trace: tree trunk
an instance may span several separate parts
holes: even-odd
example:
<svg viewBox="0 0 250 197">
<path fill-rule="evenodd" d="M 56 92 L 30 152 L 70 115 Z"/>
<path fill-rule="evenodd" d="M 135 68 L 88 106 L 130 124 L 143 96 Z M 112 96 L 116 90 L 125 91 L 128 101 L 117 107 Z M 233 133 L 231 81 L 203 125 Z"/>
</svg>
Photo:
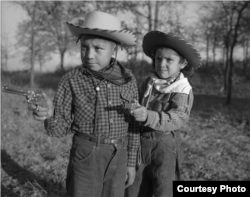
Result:
<svg viewBox="0 0 250 197">
<path fill-rule="evenodd" d="M 249 50 L 248 52 L 249 44 L 249 38 L 247 38 L 246 43 L 244 46 L 244 53 L 243 68 L 243 75 L 246 76 L 247 72 L 246 74 L 247 69 L 246 71 L 248 60 L 248 54 Z"/>
<path fill-rule="evenodd" d="M 41 61 L 39 62 L 40 66 L 40 72 L 42 72 L 43 62 Z"/>
<path fill-rule="evenodd" d="M 222 59 L 223 67 L 224 71 L 226 66 L 225 55 L 225 47 L 223 47 L 223 48 L 222 51 L 223 49 L 222 55 Z"/>
<path fill-rule="evenodd" d="M 209 60 L 209 35 L 207 35 L 207 39 L 206 42 L 207 40 L 206 45 L 206 58 L 207 56 L 206 62 L 206 66 L 208 66 Z"/>
<path fill-rule="evenodd" d="M 62 51 L 60 53 L 60 65 L 61 71 L 64 71 L 64 57 L 65 53 L 66 52 Z"/>
<path fill-rule="evenodd" d="M 230 51 L 230 55 L 228 67 L 227 72 L 227 94 L 226 103 L 224 103 L 228 105 L 231 104 L 232 87 L 232 81 L 233 67 L 234 63 L 233 65 L 233 54 L 234 46 L 232 46 Z"/>
<path fill-rule="evenodd" d="M 234 48 L 237 42 L 238 32 L 239 24 L 242 14 L 243 10 L 246 8 L 249 3 L 250 2 L 246 2 L 239 11 L 238 14 L 237 22 L 236 22 L 233 34 L 233 40 L 230 49 L 230 57 L 229 61 L 228 78 L 228 88 L 226 102 L 227 105 L 231 104 L 232 88 L 232 82 L 233 66 L 234 66 L 233 61 L 233 56 Z"/>
<path fill-rule="evenodd" d="M 4 55 L 5 61 L 4 66 L 6 71 L 7 71 L 8 65 L 8 61 L 9 53 L 8 55 L 9 52 L 7 48 L 6 49 L 6 53 Z"/>
<path fill-rule="evenodd" d="M 216 40 L 214 37 L 213 44 L 213 50 L 212 48 L 213 54 L 213 66 L 215 66 L 215 62 L 216 52 L 215 54 L 216 48 Z"/>
<path fill-rule="evenodd" d="M 148 1 L 148 13 L 149 11 L 148 18 L 148 25 L 149 23 L 148 30 L 149 32 L 152 31 L 152 26 L 153 28 L 152 21 L 152 5 L 150 1 Z"/>
<path fill-rule="evenodd" d="M 224 75 L 224 92 L 227 92 L 228 86 L 228 71 L 229 57 L 228 52 L 229 54 L 229 50 L 228 46 L 226 46 L 225 55 L 225 60 Z"/>
<path fill-rule="evenodd" d="M 157 30 L 158 26 L 159 11 L 160 3 L 159 1 L 156 1 L 155 8 L 155 19 L 154 26 L 154 30 Z"/>
<path fill-rule="evenodd" d="M 137 44 L 134 48 L 134 61 L 136 61 L 138 52 L 137 48 Z"/>
<path fill-rule="evenodd" d="M 37 2 L 35 2 L 35 3 L 32 15 L 32 24 L 31 41 L 31 55 L 30 62 L 31 66 L 30 71 L 30 87 L 34 87 L 35 84 L 34 79 L 35 75 L 34 77 L 34 72 L 35 56 L 35 52 L 34 48 L 35 40 L 35 23 L 36 17 L 35 19 L 36 14 L 36 10 Z"/>
</svg>

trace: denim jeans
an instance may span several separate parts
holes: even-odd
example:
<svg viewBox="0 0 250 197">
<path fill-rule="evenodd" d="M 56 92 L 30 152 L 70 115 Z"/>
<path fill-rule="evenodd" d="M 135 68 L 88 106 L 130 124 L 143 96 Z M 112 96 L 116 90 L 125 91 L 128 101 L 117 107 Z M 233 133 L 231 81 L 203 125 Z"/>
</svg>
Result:
<svg viewBox="0 0 250 197">
<path fill-rule="evenodd" d="M 168 135 L 163 135 L 159 138 L 153 137 L 141 137 L 141 148 L 142 164 L 137 167 L 136 176 L 135 180 L 132 186 L 128 187 L 125 192 L 125 197 L 173 197 L 173 180 L 177 179 L 177 172 L 179 168 L 178 163 L 177 146 L 175 140 L 175 133 L 172 132 Z"/>
<path fill-rule="evenodd" d="M 66 185 L 69 197 L 123 197 L 124 195 L 125 181 L 127 165 L 127 149 L 124 144 L 116 145 L 101 144 L 96 147 L 96 143 L 75 135 L 74 134 L 73 141 L 69 162 L 67 176 Z"/>
</svg>

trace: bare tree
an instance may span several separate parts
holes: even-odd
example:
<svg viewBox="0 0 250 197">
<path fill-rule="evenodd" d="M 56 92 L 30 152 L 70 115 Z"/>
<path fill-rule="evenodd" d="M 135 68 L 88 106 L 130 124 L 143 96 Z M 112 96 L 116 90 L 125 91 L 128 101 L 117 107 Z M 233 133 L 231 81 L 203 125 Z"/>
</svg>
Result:
<svg viewBox="0 0 250 197">
<path fill-rule="evenodd" d="M 26 45 L 27 48 L 30 54 L 30 60 L 29 58 L 30 66 L 30 85 L 32 88 L 35 84 L 34 80 L 35 74 L 34 75 L 35 57 L 35 49 L 34 51 L 35 44 L 35 40 L 37 32 L 37 29 L 35 28 L 37 20 L 38 7 L 38 3 L 37 1 L 31 2 L 23 2 L 19 1 L 21 2 L 14 2 L 19 5 L 26 11 L 29 18 L 28 20 L 19 25 L 19 30 L 17 34 L 17 36 L 20 42 L 22 42 L 26 36 L 31 44 Z M 28 35 L 27 33 L 28 31 Z"/>
<path fill-rule="evenodd" d="M 43 7 L 43 11 L 42 15 L 43 15 L 45 20 L 42 23 L 43 29 L 42 27 L 41 32 L 43 32 L 47 35 L 46 40 L 50 45 L 50 51 L 56 53 L 60 54 L 60 69 L 64 71 L 64 57 L 67 51 L 68 51 L 73 48 L 72 47 L 75 40 L 75 39 L 68 30 L 65 22 L 67 21 L 71 21 L 73 18 L 78 16 L 81 11 L 83 12 L 82 8 L 85 6 L 81 6 L 82 2 L 75 2 L 73 7 L 71 2 L 52 1 L 50 2 L 42 2 L 41 5 L 42 9 Z"/>
<path fill-rule="evenodd" d="M 1 37 L 1 69 L 7 71 L 8 69 L 8 61 L 10 56 L 11 50 L 11 45 L 8 34 L 6 32 L 4 28 L 2 28 Z"/>
<path fill-rule="evenodd" d="M 242 69 L 244 77 L 245 76 L 247 76 L 247 66 L 249 63 L 250 58 L 249 54 L 250 42 L 250 6 L 248 6 L 242 16 L 242 25 L 240 27 L 240 35 L 238 40 L 239 40 L 240 45 L 242 45 L 243 51 L 243 69 Z"/>
<path fill-rule="evenodd" d="M 243 55 L 244 53 L 243 68 L 243 75 L 245 75 L 246 77 L 247 73 L 247 65 L 249 61 L 250 57 L 249 56 L 250 40 L 250 39 L 249 35 L 244 41 L 244 51 Z"/>
<path fill-rule="evenodd" d="M 31 72 L 30 81 L 30 86 L 33 87 L 35 83 L 34 80 L 34 70 L 35 54 L 34 48 L 35 40 L 35 26 L 36 18 L 37 6 L 37 2 L 34 2 L 34 6 L 32 11 L 31 14 L 32 12 L 31 19 L 32 19 L 31 22 L 31 57 L 30 62 L 31 66 L 31 70 L 30 74 Z"/>
<path fill-rule="evenodd" d="M 248 7 L 250 2 L 228 2 L 233 4 L 229 5 L 229 7 L 225 6 L 224 2 L 222 2 L 223 6 L 225 10 L 229 9 L 231 16 L 232 14 L 235 18 L 234 24 L 232 21 L 231 25 L 232 25 L 230 29 L 231 34 L 230 36 L 231 39 L 229 43 L 230 52 L 229 53 L 229 62 L 227 72 L 226 79 L 228 83 L 227 96 L 226 100 L 226 104 L 230 104 L 231 103 L 232 87 L 232 79 L 234 63 L 233 62 L 233 57 L 234 49 L 237 43 L 238 33 L 242 15 L 244 10 Z"/>
<path fill-rule="evenodd" d="M 133 24 L 126 24 L 125 20 L 126 27 L 135 33 L 138 39 L 138 42 L 135 48 L 128 48 L 126 49 L 129 55 L 129 59 L 134 60 L 137 58 L 137 54 L 142 52 L 141 42 L 145 34 L 150 31 L 157 30 L 161 31 L 168 32 L 172 31 L 180 34 L 183 28 L 181 24 L 181 18 L 179 17 L 183 15 L 179 13 L 183 11 L 183 9 L 179 10 L 176 8 L 183 3 L 182 2 L 160 1 L 124 1 L 122 6 L 122 10 L 132 15 L 134 22 Z"/>
<path fill-rule="evenodd" d="M 217 40 L 212 42 L 216 43 L 220 43 L 217 45 L 224 47 L 223 53 L 224 57 L 224 89 L 227 93 L 226 104 L 231 104 L 232 86 L 232 78 L 234 65 L 233 56 L 235 47 L 238 43 L 240 29 L 244 26 L 242 23 L 242 17 L 244 16 L 244 12 L 249 6 L 249 2 L 238 2 L 234 1 L 232 2 L 217 2 L 209 3 L 204 7 L 209 12 L 206 12 L 210 14 L 204 16 L 201 21 L 203 22 L 204 26 L 204 30 L 208 31 L 207 30 L 208 25 L 203 21 L 206 20 L 210 22 L 209 31 L 209 36 L 215 37 L 213 39 L 217 36 Z M 207 49 L 207 53 L 210 51 Z"/>
</svg>

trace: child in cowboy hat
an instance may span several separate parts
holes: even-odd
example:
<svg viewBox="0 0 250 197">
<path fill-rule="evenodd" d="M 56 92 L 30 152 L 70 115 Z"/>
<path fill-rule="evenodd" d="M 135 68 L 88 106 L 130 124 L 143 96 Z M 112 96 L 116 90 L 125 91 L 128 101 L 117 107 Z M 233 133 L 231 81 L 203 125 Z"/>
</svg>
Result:
<svg viewBox="0 0 250 197">
<path fill-rule="evenodd" d="M 62 77 L 55 95 L 53 103 L 43 92 L 43 95 L 48 107 L 32 105 L 34 119 L 44 120 L 45 128 L 50 136 L 60 137 L 70 133 L 74 133 L 72 147 L 70 153 L 66 184 L 68 193 L 70 197 L 123 197 L 125 186 L 129 186 L 133 183 L 135 176 L 136 157 L 140 139 L 138 129 L 138 123 L 126 110 L 124 106 L 134 99 L 138 98 L 138 92 L 135 78 L 130 70 L 123 67 L 116 59 L 118 45 L 134 45 L 136 41 L 134 34 L 129 31 L 122 30 L 120 21 L 112 15 L 97 11 L 93 11 L 86 14 L 84 21 L 80 26 L 69 23 L 67 23 L 69 30 L 81 43 L 81 53 L 82 67 L 74 69 Z M 115 58 L 111 57 L 115 52 Z"/>
<path fill-rule="evenodd" d="M 134 184 L 126 189 L 126 197 L 173 197 L 173 181 L 179 179 L 180 157 L 181 151 L 177 136 L 178 130 L 188 121 L 193 103 L 193 95 L 192 88 L 188 80 L 194 73 L 194 69 L 201 65 L 201 57 L 194 47 L 181 38 L 171 33 L 165 33 L 158 31 L 153 31 L 146 34 L 143 40 L 143 52 L 153 60 L 154 73 L 142 83 L 139 92 L 141 105 L 132 112 L 136 120 L 141 122 L 142 127 L 141 136 L 141 155 L 142 163 L 138 167 Z"/>
</svg>

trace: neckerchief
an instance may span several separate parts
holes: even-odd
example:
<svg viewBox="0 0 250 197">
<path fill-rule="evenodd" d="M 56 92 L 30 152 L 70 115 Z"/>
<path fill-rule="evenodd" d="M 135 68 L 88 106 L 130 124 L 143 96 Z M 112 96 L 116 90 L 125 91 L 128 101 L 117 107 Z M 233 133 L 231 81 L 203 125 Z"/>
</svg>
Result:
<svg viewBox="0 0 250 197">
<path fill-rule="evenodd" d="M 94 77 L 100 80 L 105 80 L 117 85 L 123 85 L 131 81 L 132 79 L 132 77 L 129 70 L 126 70 L 120 63 L 116 61 L 112 58 L 111 61 L 111 63 L 106 67 L 99 71 L 93 71 L 86 67 L 85 67 L 88 73 L 92 75 Z"/>
<path fill-rule="evenodd" d="M 175 92 L 178 93 L 182 93 L 189 94 L 189 93 L 192 88 L 189 83 L 187 78 L 184 77 L 183 73 L 180 73 L 179 78 L 179 80 L 176 80 L 177 77 L 178 79 L 178 75 L 173 81 L 175 82 L 171 83 L 172 79 L 171 81 L 163 79 L 159 79 L 156 75 L 152 75 L 150 80 L 147 86 L 147 89 L 144 95 L 144 97 L 147 97 L 150 93 L 152 89 L 153 86 L 158 91 L 162 93 L 171 93 Z"/>
</svg>

